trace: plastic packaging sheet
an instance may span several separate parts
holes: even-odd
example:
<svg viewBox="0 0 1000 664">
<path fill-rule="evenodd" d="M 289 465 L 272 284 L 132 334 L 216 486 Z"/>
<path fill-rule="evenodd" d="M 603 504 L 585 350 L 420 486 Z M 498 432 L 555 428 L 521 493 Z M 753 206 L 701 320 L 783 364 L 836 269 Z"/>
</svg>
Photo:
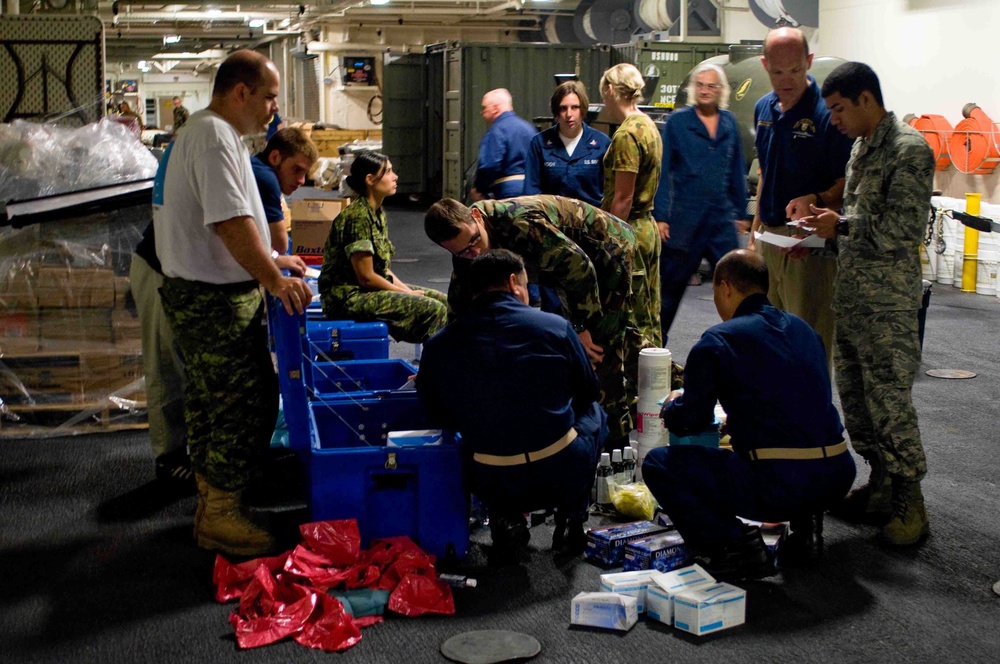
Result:
<svg viewBox="0 0 1000 664">
<path fill-rule="evenodd" d="M 370 549 L 362 550 L 356 520 L 312 522 L 299 527 L 304 541 L 287 554 L 234 564 L 217 555 L 213 576 L 218 601 L 223 602 L 239 599 L 239 607 L 230 617 L 240 648 L 261 647 L 289 637 L 304 645 L 328 651 L 344 650 L 361 640 L 360 628 L 381 623 L 383 608 L 411 617 L 428 613 L 453 614 L 455 610 L 451 587 L 437 579 L 433 556 L 424 552 L 406 536 L 372 541 Z M 339 590 L 348 603 L 348 607 L 327 591 Z"/>
<path fill-rule="evenodd" d="M 16 200 L 21 201 L 39 197 L 152 178 L 157 170 L 157 160 L 128 128 L 117 122 L 105 120 L 80 127 L 66 127 L 17 120 L 10 124 L 0 124 L 0 203 Z"/>
<path fill-rule="evenodd" d="M 611 500 L 616 510 L 624 516 L 648 521 L 654 519 L 657 503 L 651 492 L 645 483 L 637 482 L 624 485 L 612 484 L 611 491 Z"/>
<path fill-rule="evenodd" d="M 140 326 L 129 278 L 132 253 L 151 217 L 150 205 L 134 205 L 72 219 L 34 224 L 22 228 L 0 227 L 0 437 L 36 435 L 51 436 L 145 424 L 145 403 Z"/>
</svg>

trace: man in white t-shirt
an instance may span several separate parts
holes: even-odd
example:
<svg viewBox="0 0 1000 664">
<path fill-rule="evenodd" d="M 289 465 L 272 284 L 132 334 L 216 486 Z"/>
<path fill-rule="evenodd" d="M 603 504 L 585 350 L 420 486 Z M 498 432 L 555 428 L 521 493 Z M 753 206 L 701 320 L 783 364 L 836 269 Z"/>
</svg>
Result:
<svg viewBox="0 0 1000 664">
<path fill-rule="evenodd" d="M 302 312 L 311 299 L 311 290 L 300 278 L 282 276 L 282 267 L 301 275 L 305 267 L 299 258 L 271 255 L 269 229 L 242 135 L 262 132 L 277 109 L 279 74 L 273 63 L 260 54 L 246 50 L 234 53 L 219 67 L 209 108 L 192 115 L 163 157 L 167 164 L 159 171 L 153 194 L 156 252 L 161 262 L 165 281 L 160 289 L 164 310 L 184 358 L 186 368 L 185 407 L 191 462 L 196 475 L 199 501 L 195 517 L 195 536 L 201 548 L 248 556 L 264 554 L 277 546 L 273 536 L 241 513 L 241 492 L 256 474 L 274 428 L 277 412 L 277 382 L 268 350 L 260 285 L 282 302 L 288 312 Z"/>
</svg>

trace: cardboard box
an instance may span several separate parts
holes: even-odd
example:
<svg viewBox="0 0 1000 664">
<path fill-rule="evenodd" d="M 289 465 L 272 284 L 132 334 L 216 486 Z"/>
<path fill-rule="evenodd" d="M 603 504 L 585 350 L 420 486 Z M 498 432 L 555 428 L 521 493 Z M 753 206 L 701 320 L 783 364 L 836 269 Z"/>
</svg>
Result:
<svg viewBox="0 0 1000 664">
<path fill-rule="evenodd" d="M 715 584 L 715 579 L 706 571 L 698 565 L 694 565 L 664 573 L 652 571 L 647 585 L 646 598 L 646 612 L 649 617 L 669 625 L 673 625 L 674 607 L 673 603 L 674 597 L 678 592 L 695 589 Z"/>
<path fill-rule="evenodd" d="M 670 531 L 665 533 L 632 541 L 625 546 L 623 568 L 628 571 L 647 570 L 653 569 L 661 572 L 665 572 L 685 566 L 688 561 L 688 552 L 681 535 L 675 531 Z"/>
<path fill-rule="evenodd" d="M 582 592 L 573 598 L 571 605 L 571 624 L 627 631 L 633 627 L 638 620 L 637 601 L 635 597 L 607 592 Z"/>
<path fill-rule="evenodd" d="M 61 352 L 76 352 L 110 347 L 113 343 L 110 309 L 48 309 L 40 311 L 40 347 L 44 350 L 51 350 Z"/>
<path fill-rule="evenodd" d="M 304 199 L 291 202 L 292 225 L 291 230 L 292 254 L 320 255 L 329 236 L 333 221 L 340 212 L 350 203 L 350 199 Z"/>
<path fill-rule="evenodd" d="M 11 404 L 33 403 L 38 404 L 75 404 L 83 402 L 83 379 L 84 373 L 81 369 L 80 357 L 74 353 L 63 355 L 33 355 L 5 357 L 4 362 L 6 370 L 0 373 L 0 399 Z"/>
<path fill-rule="evenodd" d="M 40 266 L 37 272 L 37 292 L 38 306 L 42 308 L 61 309 L 94 308 L 110 308 L 114 306 L 115 298 L 114 274 L 112 270 L 97 268 L 74 268 L 63 266 Z"/>
<path fill-rule="evenodd" d="M 646 611 L 646 593 L 651 571 L 639 571 L 637 572 L 628 572 L 601 574 L 600 588 L 601 592 L 610 592 L 635 597 L 637 601 L 637 611 L 640 615 Z"/>
<path fill-rule="evenodd" d="M 100 400 L 111 394 L 125 390 L 129 393 L 122 395 L 130 398 L 136 398 L 135 393 L 140 392 L 144 395 L 144 385 L 133 386 L 133 383 L 143 377 L 142 353 L 121 353 L 116 351 L 85 353 L 80 356 L 80 364 L 83 375 L 83 391 L 87 400 Z M 131 386 L 134 390 L 127 390 Z"/>
<path fill-rule="evenodd" d="M 0 281 L 0 309 L 7 310 L 33 310 L 38 308 L 37 287 L 37 280 L 33 271 L 28 266 L 20 265 L 14 265 L 11 269 Z"/>
<path fill-rule="evenodd" d="M 639 521 L 631 523 L 607 526 L 591 529 L 587 534 L 587 540 L 585 555 L 588 560 L 604 565 L 614 565 L 621 564 L 624 559 L 625 545 L 630 542 L 638 539 L 667 532 L 667 528 L 648 521 Z"/>
<path fill-rule="evenodd" d="M 746 594 L 744 590 L 726 583 L 719 583 L 679 592 L 674 595 L 674 624 L 676 628 L 697 635 L 703 635 L 736 626 L 745 623 Z"/>
<path fill-rule="evenodd" d="M 0 356 L 14 354 L 32 353 L 39 349 L 39 319 L 36 311 L 23 311 L 9 310 L 0 315 Z"/>
<path fill-rule="evenodd" d="M 111 314 L 111 322 L 115 347 L 119 351 L 126 353 L 141 353 L 141 325 L 136 313 L 129 310 L 115 308 Z"/>
</svg>

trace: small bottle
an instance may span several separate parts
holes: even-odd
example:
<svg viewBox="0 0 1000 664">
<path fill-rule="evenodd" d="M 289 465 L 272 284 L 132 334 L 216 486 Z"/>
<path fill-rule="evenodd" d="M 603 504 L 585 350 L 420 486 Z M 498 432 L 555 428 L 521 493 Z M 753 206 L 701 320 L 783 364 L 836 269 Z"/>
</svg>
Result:
<svg viewBox="0 0 1000 664">
<path fill-rule="evenodd" d="M 612 478 L 613 473 L 610 455 L 607 453 L 602 453 L 597 471 L 597 503 L 604 508 L 612 508 L 609 482 Z"/>
<path fill-rule="evenodd" d="M 477 579 L 461 575 L 447 574 L 439 574 L 438 578 L 446 583 L 450 586 L 456 588 L 473 588 L 477 586 Z"/>
<path fill-rule="evenodd" d="M 623 470 L 623 475 L 624 479 L 623 484 L 632 484 L 635 480 L 635 461 L 633 455 L 633 451 L 631 447 L 627 447 L 624 449 Z"/>
<path fill-rule="evenodd" d="M 612 453 L 611 460 L 614 482 L 620 485 L 625 483 L 623 477 L 624 468 L 623 463 L 622 449 L 614 449 Z"/>
</svg>

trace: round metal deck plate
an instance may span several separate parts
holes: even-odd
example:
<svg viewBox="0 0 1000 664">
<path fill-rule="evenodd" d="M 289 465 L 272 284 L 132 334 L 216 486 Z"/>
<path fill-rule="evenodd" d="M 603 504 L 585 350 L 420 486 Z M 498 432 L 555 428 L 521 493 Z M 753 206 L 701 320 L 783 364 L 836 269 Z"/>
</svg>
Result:
<svg viewBox="0 0 1000 664">
<path fill-rule="evenodd" d="M 537 655 L 542 650 L 539 641 L 530 635 L 504 630 L 482 630 L 462 633 L 447 639 L 441 646 L 441 653 L 450 660 L 467 664 L 495 664 L 514 660 L 529 659 Z"/>
<path fill-rule="evenodd" d="M 934 369 L 926 371 L 926 375 L 937 378 L 948 379 L 969 379 L 978 376 L 975 372 L 965 370 L 947 369 Z"/>
<path fill-rule="evenodd" d="M 993 592 L 998 595 L 1000 595 L 1000 581 L 997 581 L 993 586 Z"/>
</svg>

